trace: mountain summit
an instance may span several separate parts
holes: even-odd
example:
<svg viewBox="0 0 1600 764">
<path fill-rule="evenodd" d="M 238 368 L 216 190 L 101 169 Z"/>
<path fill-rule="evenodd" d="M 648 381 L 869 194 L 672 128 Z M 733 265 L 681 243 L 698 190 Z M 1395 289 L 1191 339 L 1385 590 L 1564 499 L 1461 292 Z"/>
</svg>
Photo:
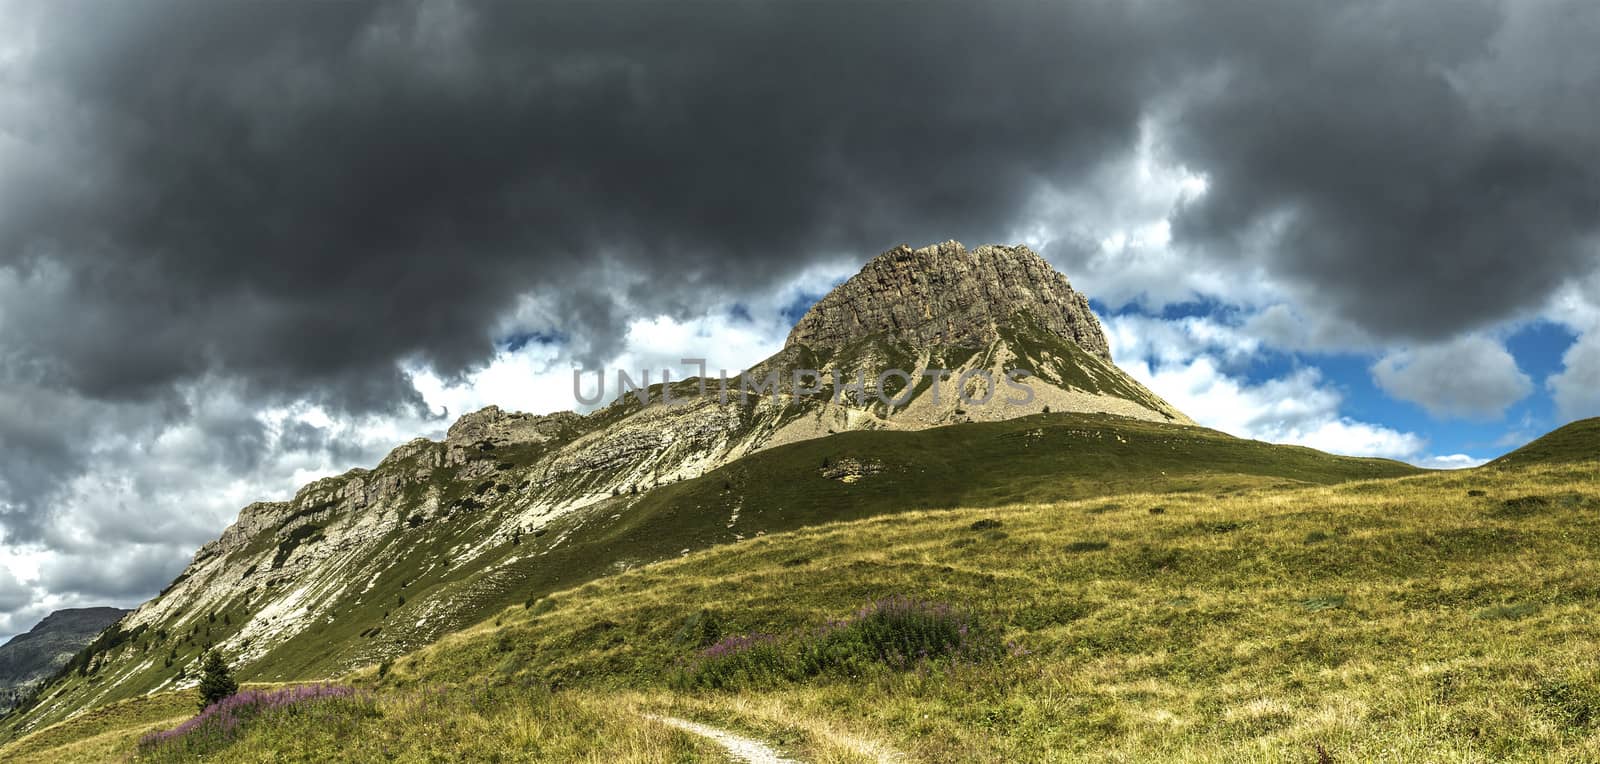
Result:
<svg viewBox="0 0 1600 764">
<path fill-rule="evenodd" d="M 870 378 L 892 368 L 911 373 L 912 390 L 901 400 L 901 387 L 886 391 L 897 398 L 890 404 L 864 407 L 872 421 L 863 421 L 861 406 L 847 411 L 827 404 L 816 409 L 830 431 L 867 428 L 912 429 L 971 421 L 996 421 L 1042 411 L 1104 413 L 1159 422 L 1194 424 L 1190 419 L 1112 364 L 1107 339 L 1085 296 L 1072 288 L 1067 278 L 1026 246 L 985 245 L 969 250 L 957 241 L 915 249 L 902 245 L 879 255 L 812 307 L 793 328 L 782 352 L 757 367 L 759 373 L 817 368 L 832 378 L 852 378 L 864 370 Z M 993 381 L 1024 376 L 1031 408 L 1004 404 L 966 405 L 1004 388 Z"/>
<path fill-rule="evenodd" d="M 1024 312 L 1034 317 L 1041 328 L 1072 341 L 1086 351 L 1108 362 L 1112 360 L 1100 323 L 1090 310 L 1087 298 L 1073 290 L 1067 278 L 1026 246 L 984 245 L 970 251 L 957 241 L 916 249 L 901 245 L 871 260 L 861 272 L 833 290 L 805 314 L 790 333 L 786 345 L 837 346 L 871 334 L 890 333 L 918 345 L 982 346 L 999 339 L 998 328 Z"/>
</svg>

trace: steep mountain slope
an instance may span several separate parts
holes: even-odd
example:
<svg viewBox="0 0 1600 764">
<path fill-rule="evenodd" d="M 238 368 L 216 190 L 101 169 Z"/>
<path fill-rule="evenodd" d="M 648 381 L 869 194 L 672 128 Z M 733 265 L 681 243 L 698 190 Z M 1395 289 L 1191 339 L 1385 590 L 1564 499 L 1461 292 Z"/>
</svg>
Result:
<svg viewBox="0 0 1600 764">
<path fill-rule="evenodd" d="M 750 370 L 753 378 L 778 380 L 778 394 L 721 399 L 715 379 L 700 396 L 700 379 L 672 383 L 672 405 L 662 384 L 651 387 L 647 402 L 628 395 L 587 416 L 510 414 L 491 407 L 457 421 L 443 442 L 416 440 L 397 449 L 375 467 L 312 483 L 287 502 L 253 504 L 166 589 L 95 643 L 88 677 L 70 677 L 46 690 L 19 723 L 24 729 L 115 698 L 193 683 L 200 652 L 216 644 L 247 679 L 318 676 L 407 652 L 514 600 L 739 535 L 895 509 L 863 485 L 858 499 L 797 508 L 782 516 L 755 497 L 739 507 L 712 504 L 691 491 L 679 505 L 671 488 L 757 454 L 839 433 L 903 433 L 968 422 L 999 422 L 1044 411 L 1119 415 L 1117 422 L 1189 423 L 1188 419 L 1110 364 L 1103 335 L 1083 299 L 1037 255 L 1022 247 L 983 247 L 969 251 L 954 242 L 918 250 L 896 248 L 874 260 L 803 317 L 785 349 Z M 899 468 L 969 476 L 971 490 L 1000 496 L 1026 485 L 1043 486 L 1062 460 L 1016 461 L 983 473 L 960 469 L 948 454 L 936 466 L 902 462 Z M 905 479 L 900 498 L 934 504 L 952 501 L 950 480 Z M 891 441 L 855 458 L 868 470 L 925 445 Z M 1322 478 L 1367 476 L 1373 467 L 1316 454 Z M 1086 479 L 1092 493 L 1125 489 L 1150 471 Z M 1047 453 L 1072 439 L 1020 440 L 1018 456 Z M 772 514 L 771 526 L 726 527 L 740 512 Z M 1226 439 L 1171 426 L 1160 439 Z M 652 529 L 642 547 L 615 536 L 629 527 Z M 821 384 L 792 385 L 797 371 L 818 370 Z M 1219 470 L 1202 458 L 1173 475 Z M 694 491 L 736 481 L 727 476 L 702 480 Z M 711 511 L 714 522 L 685 521 L 699 510 Z M 931 367 L 951 370 L 944 379 L 922 374 Z M 866 380 L 861 391 L 844 389 L 853 378 Z M 1033 374 L 1014 382 L 1006 375 L 1021 369 Z M 942 495 L 916 491 L 939 485 Z"/>
<path fill-rule="evenodd" d="M 34 685 L 48 678 L 68 663 L 73 656 L 89 644 L 101 631 L 127 614 L 126 610 L 108 607 L 65 609 L 52 612 L 27 632 L 15 636 L 0 647 L 0 714 L 9 709 Z"/>
</svg>

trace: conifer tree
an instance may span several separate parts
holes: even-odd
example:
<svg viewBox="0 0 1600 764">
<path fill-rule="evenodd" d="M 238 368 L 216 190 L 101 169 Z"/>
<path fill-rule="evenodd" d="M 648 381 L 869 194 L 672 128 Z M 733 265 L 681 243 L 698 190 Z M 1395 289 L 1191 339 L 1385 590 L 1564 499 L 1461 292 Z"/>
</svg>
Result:
<svg viewBox="0 0 1600 764">
<path fill-rule="evenodd" d="M 238 687 L 219 651 L 212 650 L 207 653 L 202 666 L 202 675 L 199 686 L 201 697 L 200 705 L 201 710 L 238 692 Z"/>
</svg>

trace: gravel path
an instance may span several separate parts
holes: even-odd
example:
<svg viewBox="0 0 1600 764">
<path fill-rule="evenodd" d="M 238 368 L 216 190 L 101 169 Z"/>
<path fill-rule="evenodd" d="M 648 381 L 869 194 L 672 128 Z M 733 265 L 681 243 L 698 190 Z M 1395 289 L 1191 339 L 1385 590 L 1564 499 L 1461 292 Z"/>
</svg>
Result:
<svg viewBox="0 0 1600 764">
<path fill-rule="evenodd" d="M 715 741 L 730 753 L 737 760 L 751 764 L 799 764 L 795 760 L 783 757 L 764 743 L 723 730 L 683 719 L 674 717 L 645 714 L 647 718 Z"/>
</svg>

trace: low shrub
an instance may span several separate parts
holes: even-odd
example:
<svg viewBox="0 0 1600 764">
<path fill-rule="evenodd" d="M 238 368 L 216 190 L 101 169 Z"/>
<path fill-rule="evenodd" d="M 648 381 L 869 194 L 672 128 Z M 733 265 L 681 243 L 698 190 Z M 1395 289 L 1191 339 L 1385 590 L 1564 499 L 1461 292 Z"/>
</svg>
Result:
<svg viewBox="0 0 1600 764">
<path fill-rule="evenodd" d="M 789 674 L 789 660 L 776 637 L 764 634 L 728 636 L 699 652 L 685 679 L 690 686 L 713 688 L 768 684 Z"/>
<path fill-rule="evenodd" d="M 696 653 L 679 674 L 678 684 L 689 687 L 720 688 L 769 685 L 824 675 L 855 676 L 878 669 L 901 671 L 935 660 L 983 661 L 997 659 L 1007 652 L 997 631 L 984 627 L 972 613 L 945 604 L 897 596 L 874 601 L 848 618 L 833 620 L 815 628 L 782 637 L 768 634 L 730 636 Z"/>
<path fill-rule="evenodd" d="M 1498 508 L 1491 512 L 1492 516 L 1500 518 L 1522 518 L 1540 512 L 1550 507 L 1552 503 L 1548 497 L 1535 495 L 1505 499 Z"/>
<path fill-rule="evenodd" d="M 1537 604 L 1530 602 L 1524 602 L 1513 604 L 1501 604 L 1483 608 L 1477 611 L 1474 616 L 1481 620 L 1513 620 L 1522 618 L 1536 613 L 1539 609 Z"/>
<path fill-rule="evenodd" d="M 1346 596 L 1341 594 L 1322 595 L 1301 600 L 1300 604 L 1305 610 L 1315 612 L 1343 608 L 1346 602 Z"/>
<path fill-rule="evenodd" d="M 674 642 L 679 645 L 685 645 L 696 648 L 709 648 L 723 639 L 724 629 L 721 619 L 715 612 L 708 609 L 703 609 L 686 619 L 674 636 Z"/>
</svg>

